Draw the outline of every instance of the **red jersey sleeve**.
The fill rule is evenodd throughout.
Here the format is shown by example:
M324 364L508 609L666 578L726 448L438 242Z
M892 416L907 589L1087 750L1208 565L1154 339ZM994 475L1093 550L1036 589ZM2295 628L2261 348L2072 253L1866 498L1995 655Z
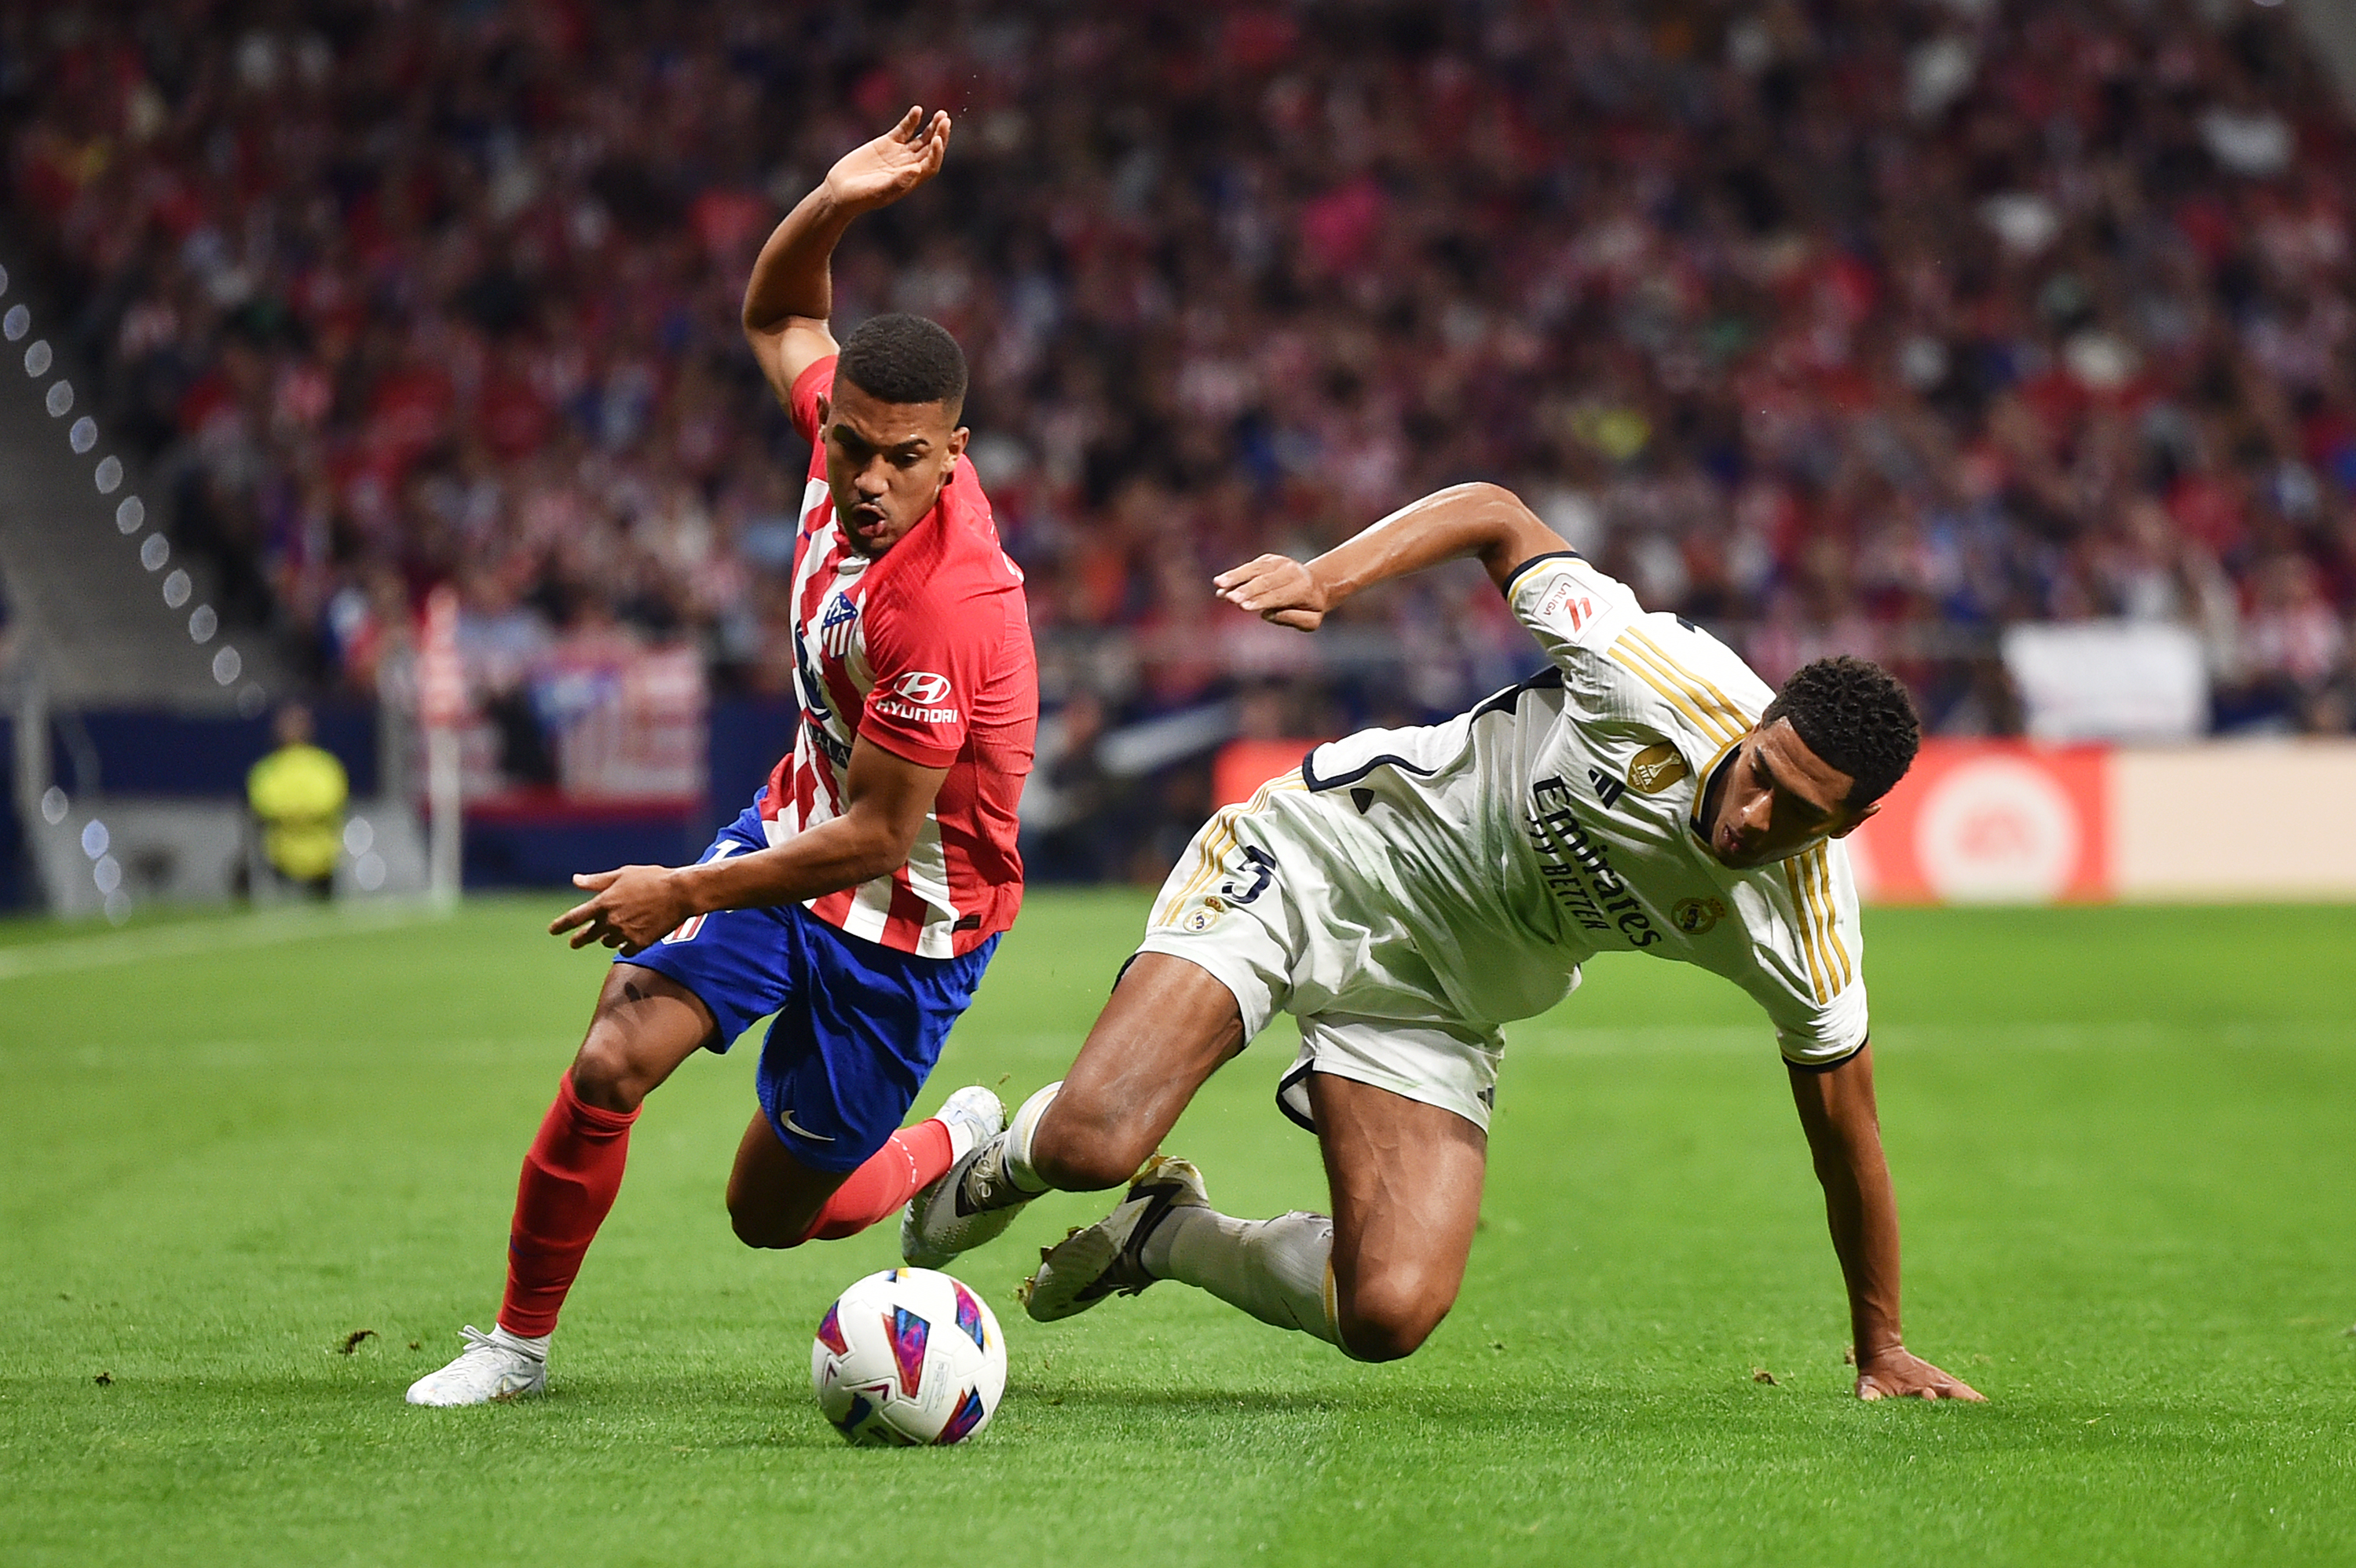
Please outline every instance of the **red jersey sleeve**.
M788 402L789 418L796 431L813 446L812 477L824 475L824 455L819 442L819 400L830 395L838 357L830 355L813 362L794 380Z
M987 594L968 600L927 594L923 602L874 605L866 630L866 650L873 677L858 733L905 760L926 768L951 766L964 748L975 704L989 684L1004 634L1001 617Z

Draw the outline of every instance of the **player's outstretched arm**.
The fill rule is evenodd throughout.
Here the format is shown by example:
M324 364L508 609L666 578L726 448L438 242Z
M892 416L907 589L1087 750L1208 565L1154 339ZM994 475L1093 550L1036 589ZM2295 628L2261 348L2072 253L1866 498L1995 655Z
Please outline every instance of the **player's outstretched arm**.
M743 306L744 330L776 397L789 405L792 386L804 369L838 348L828 325L831 312L830 257L851 220L861 213L893 203L929 180L942 167L952 125L948 114L937 111L927 123L920 107L911 107L893 130L844 155L773 231L755 263Z
M1905 1349L1901 1330L1900 1240L1896 1206L1879 1131L1869 1043L1840 1066L1820 1072L1789 1069L1794 1095L1826 1197L1829 1227L1847 1287L1858 1371L1856 1392L1865 1401L1894 1396L1981 1401L1979 1392Z
M551 934L571 934L574 949L594 943L630 953L647 947L692 915L721 910L792 904L861 884L904 866L948 769L920 767L862 738L855 741L846 779L844 813L768 849L685 868L635 866L573 878L574 885L594 895L555 919Z
M1510 491L1494 484L1471 483L1439 491L1396 511L1306 564L1279 555L1264 555L1214 578L1217 597L1279 624L1313 632L1328 611L1365 587L1465 556L1477 556L1502 590L1514 569L1535 557L1570 548Z

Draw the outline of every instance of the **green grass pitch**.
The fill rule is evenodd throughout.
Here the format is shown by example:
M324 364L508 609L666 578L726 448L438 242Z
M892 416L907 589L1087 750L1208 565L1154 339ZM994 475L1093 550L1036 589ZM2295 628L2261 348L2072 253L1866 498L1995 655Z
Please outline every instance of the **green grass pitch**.
M517 1162L584 1019L599 964L536 933L556 899L474 903L455 919L349 926L326 915L235 917L93 932L0 927L0 1563L2093 1563L2356 1562L2355 909L1872 912L1868 926L1885 1126L1906 1224L1909 1342L1987 1392L1988 1406L1858 1405L1847 1396L1845 1312L1816 1193L1770 1036L1744 997L1708 976L1632 956L1601 961L1566 1008L1512 1031L1483 1227L1456 1312L1412 1360L1365 1368L1175 1285L1042 1328L1010 1301L1026 1258L1103 1200L1053 1196L958 1271L995 1303L1012 1344L1010 1392L984 1439L955 1451L852 1451L819 1419L806 1383L810 1328L841 1285L892 1261L895 1228L779 1255L744 1251L728 1234L719 1193L749 1103L754 1045L686 1067L638 1125L627 1184L570 1305L546 1401L471 1411L411 1411L401 1392L494 1312ZM975 1079L1025 1093L1066 1064L1142 916L1141 896L1035 895L923 1102ZM1223 1206L1251 1215L1323 1201L1313 1147L1269 1101L1291 1044L1281 1027L1215 1080L1170 1142L1202 1163Z

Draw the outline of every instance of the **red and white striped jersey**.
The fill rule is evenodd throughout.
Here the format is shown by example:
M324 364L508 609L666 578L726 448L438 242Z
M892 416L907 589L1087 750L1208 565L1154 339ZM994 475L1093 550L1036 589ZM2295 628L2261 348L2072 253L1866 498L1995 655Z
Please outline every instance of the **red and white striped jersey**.
M803 502L793 577L795 682L800 713L794 750L775 769L760 809L771 847L841 814L852 743L859 736L917 765L949 770L905 866L884 877L808 901L811 912L847 933L898 950L941 959L964 954L1012 924L1022 895L1016 805L1033 761L1037 715L1036 670L1020 569L1003 553L987 499L968 459L959 459L933 509L878 559L850 549L825 481L816 404L831 390L836 360L829 357L808 368L792 387L790 415L815 449Z

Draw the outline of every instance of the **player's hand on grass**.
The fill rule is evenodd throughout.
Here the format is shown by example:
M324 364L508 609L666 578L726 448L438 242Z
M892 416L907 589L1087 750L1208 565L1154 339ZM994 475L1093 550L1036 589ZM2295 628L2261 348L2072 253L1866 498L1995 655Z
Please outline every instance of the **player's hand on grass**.
M1983 1403L1986 1396L1933 1365L1899 1347L1859 1365L1856 1384L1857 1397L1865 1401L1903 1397L1934 1400L1944 1399Z
M572 933L571 947L577 949L594 942L632 954L649 945L677 927L694 912L668 867L634 865L601 873L574 875L573 885L596 895L564 912L550 924L551 935Z
M1269 622L1310 633L1318 629L1331 603L1326 593L1305 565L1284 556L1267 554L1217 575L1212 580L1218 597Z
M921 107L911 107L893 130L841 156L826 176L825 188L833 200L855 213L891 204L929 180L942 166L952 127L947 112L936 112L928 123L923 123Z

